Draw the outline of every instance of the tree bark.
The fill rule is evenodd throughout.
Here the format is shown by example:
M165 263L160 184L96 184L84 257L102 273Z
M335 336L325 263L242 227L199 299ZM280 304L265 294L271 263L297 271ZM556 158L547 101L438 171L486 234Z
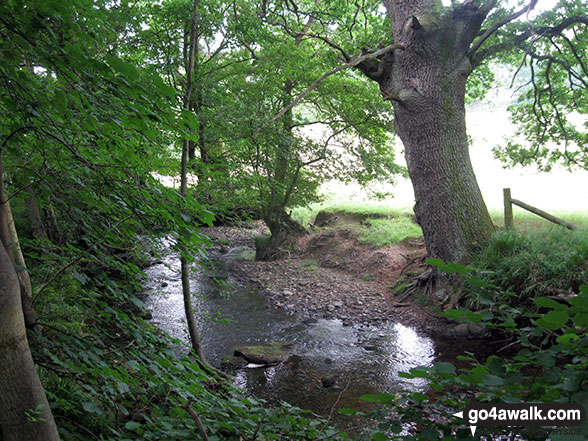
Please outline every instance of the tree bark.
M32 286L30 278L18 239L18 235L16 230L9 200L4 187L3 172L2 152L0 149L0 240L7 252L16 272L19 281L22 311L23 311L26 326L32 328L36 323L36 319L32 305Z
M29 219L33 232L34 236L37 238L47 239L48 237L47 231L45 227L41 213L38 200L33 189L30 186L27 190L28 195L25 199L25 203Z
M181 273L182 287L186 318L191 344L195 354L197 354L204 367L209 367L204 357L193 308L190 284L190 270L187 258L181 250L180 262L181 264ZM188 47L184 48L184 52L186 55L186 84L183 99L183 106L184 110L190 110L190 102L193 84L192 83L194 64L194 58L197 54L195 48L197 44L197 23L199 11L199 0L194 0L190 24L189 37L187 40ZM190 143L188 139L184 139L182 146L180 195L185 199L187 196L187 175Z
M429 256L460 263L466 263L475 252L487 244L494 230L488 211L481 194L470 160L465 118L465 89L467 79L472 70L472 65L466 54L471 43L476 36L487 13L469 2L450 10L435 7L432 0L384 0L390 20L394 40L401 48L387 53L377 66L364 64L358 67L369 77L377 81L384 99L391 101L394 109L395 127L404 145L407 165L416 198L415 211L418 222L422 228Z
M57 429L43 388L34 365L28 343L21 306L19 281L12 262L4 245L0 243L0 402L0 426L2 430L2 436L5 441L54 441L59 440Z

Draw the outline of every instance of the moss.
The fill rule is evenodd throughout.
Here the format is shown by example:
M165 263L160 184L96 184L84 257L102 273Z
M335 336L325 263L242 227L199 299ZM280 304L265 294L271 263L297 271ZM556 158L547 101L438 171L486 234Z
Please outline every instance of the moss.
M249 362L257 364L269 365L281 363L287 359L291 354L292 344L288 342L278 341L274 342L269 342L263 345L249 346L243 346L235 348L234 354L243 358Z

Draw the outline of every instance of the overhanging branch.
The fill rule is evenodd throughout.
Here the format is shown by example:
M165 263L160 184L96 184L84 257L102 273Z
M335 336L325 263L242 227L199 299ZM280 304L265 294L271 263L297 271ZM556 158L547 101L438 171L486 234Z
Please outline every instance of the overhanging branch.
M503 19L499 21L482 35L469 51L467 55L471 58L480 48L486 41L490 37L502 27L507 24L511 22L524 14L532 10L535 6L538 0L531 0L529 4L520 10Z
M367 60L377 58L393 50L403 48L403 46L396 44L391 44L372 53L362 55L356 57L344 64L340 65L318 78L308 87L304 91L297 95L295 99L288 105L283 108L272 118L255 131L253 138L257 137L260 132L274 122L283 116L294 107L307 95L313 90L317 88L323 81L332 75L343 70L351 68L356 66Z
M485 59L492 56L497 53L511 49L518 46L533 36L536 39L559 35L566 29L575 24L583 24L588 26L588 16L573 16L565 19L557 25L550 27L540 27L530 28L521 33L516 35L505 41L492 46L487 49L476 54L472 52L472 62L475 66L480 63Z

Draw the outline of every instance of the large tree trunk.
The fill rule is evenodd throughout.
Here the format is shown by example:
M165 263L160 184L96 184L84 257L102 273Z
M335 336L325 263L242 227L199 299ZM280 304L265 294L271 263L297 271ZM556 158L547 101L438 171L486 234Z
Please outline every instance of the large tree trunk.
M264 221L270 230L271 237L261 236L255 239L256 256L256 260L267 261L275 260L284 257L295 244L300 237L306 233L304 227L294 220L283 209L279 209L267 214L272 217L266 217Z
M12 262L4 245L0 243L0 406L0 425L4 441L55 441L60 439L57 430L43 387L40 382L29 348L22 311L20 295L20 284Z
M34 314L32 303L32 285L20 245L11 209L10 202L6 193L3 177L3 171L2 152L0 149L0 245L3 245L11 260L15 269L19 281L21 300L26 326L30 328L34 327L36 323L36 318Z
M395 42L403 47L385 55L377 69L364 65L359 67L370 77L379 82L382 95L393 103L396 129L404 145L407 164L416 199L415 214L422 228L429 256L449 261L466 263L474 252L487 244L494 230L493 226L474 174L469 155L465 118L465 85L472 68L466 52L475 37L485 16L485 12L474 8L458 7L451 13L435 7L432 0L385 0Z

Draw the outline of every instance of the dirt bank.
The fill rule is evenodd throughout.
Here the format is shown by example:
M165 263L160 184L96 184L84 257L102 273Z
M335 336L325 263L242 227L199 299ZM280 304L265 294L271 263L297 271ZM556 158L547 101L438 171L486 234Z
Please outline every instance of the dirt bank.
M407 297L393 289L401 276L418 274L423 271L426 252L423 241L414 239L397 244L377 249L359 242L349 225L349 219L345 219L340 229L336 224L310 233L298 240L297 249L284 259L268 262L249 261L241 260L232 264L229 269L242 283L256 286L272 306L282 309L289 313L311 318L339 318L346 324L392 320L430 332L441 326L441 321L417 304L412 297ZM237 246L253 246L252 238L264 232L264 223L257 222L241 227L216 227L205 231L222 252Z

